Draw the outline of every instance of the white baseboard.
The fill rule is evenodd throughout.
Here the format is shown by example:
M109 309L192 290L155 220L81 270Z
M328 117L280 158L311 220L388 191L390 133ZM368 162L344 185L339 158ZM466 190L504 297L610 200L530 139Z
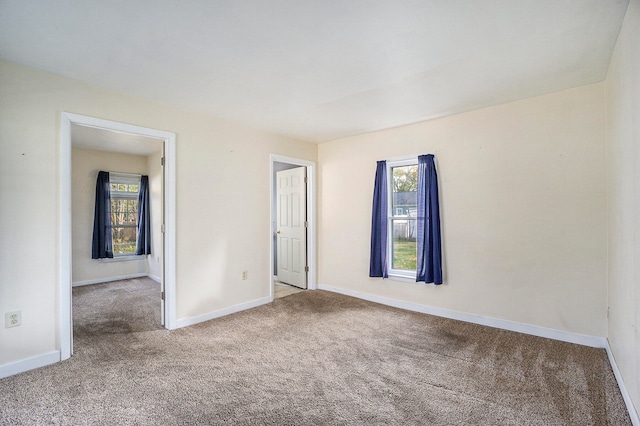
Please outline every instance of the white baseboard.
M149 274L145 273L136 273L127 275L104 278L74 282L72 284L73 287L103 283L136 278L147 277L159 283L161 282L161 278L154 275Z
M129 279L145 277L149 275L145 273L137 273L133 274L103 278L73 282L72 285L74 287L88 285L103 283L122 280Z
M0 366L0 379L28 371L34 369L60 362L61 358L60 351L54 351L17 361L6 364Z
M270 297L265 297L259 299L231 306L230 307L214 311L201 315L195 317L180 319L177 321L176 328L180 328L196 324L245 310L260 306L264 304L270 303L274 300Z
M608 357L610 363L623 398L633 425L636 426L640 426L640 418L631 398L630 394L629 394L621 374L619 370L613 354L607 338L605 347Z
M399 300L352 290L319 284L318 289L334 292L386 305L403 309L472 323L546 338L598 348L606 348L606 339L602 337L586 335L507 320L500 319L446 309Z

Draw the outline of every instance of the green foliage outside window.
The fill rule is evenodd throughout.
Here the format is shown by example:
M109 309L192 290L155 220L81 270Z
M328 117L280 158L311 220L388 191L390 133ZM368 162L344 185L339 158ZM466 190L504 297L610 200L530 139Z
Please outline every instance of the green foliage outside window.
M139 188L138 184L111 183L111 213L113 249L114 255L122 255L135 254L137 237L137 216L138 204L137 195ZM136 194L135 198L132 194Z
M412 192L417 191L417 166L406 166L402 167L393 167L393 192Z
M391 223L393 236L392 255L392 268L395 269L409 271L415 271L417 262L416 227L415 213L416 209L415 200L415 194L417 191L417 178L418 170L417 165L407 165L409 166L392 167L392 174L393 178L392 185L392 190L394 194L392 198L392 214L394 217ZM408 196L413 192L413 196Z

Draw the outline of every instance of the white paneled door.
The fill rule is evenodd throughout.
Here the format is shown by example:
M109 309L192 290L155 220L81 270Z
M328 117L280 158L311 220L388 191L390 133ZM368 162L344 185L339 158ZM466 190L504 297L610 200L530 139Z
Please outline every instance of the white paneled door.
M306 212L306 167L299 167L293 169L277 172L277 268L278 281L283 282L301 288L307 289L306 252L307 223Z

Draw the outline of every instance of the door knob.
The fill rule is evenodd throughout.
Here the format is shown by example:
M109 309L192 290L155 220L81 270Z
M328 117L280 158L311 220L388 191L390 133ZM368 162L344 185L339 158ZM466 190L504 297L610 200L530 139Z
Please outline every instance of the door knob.
M275 233L280 234L280 230L279 230Z

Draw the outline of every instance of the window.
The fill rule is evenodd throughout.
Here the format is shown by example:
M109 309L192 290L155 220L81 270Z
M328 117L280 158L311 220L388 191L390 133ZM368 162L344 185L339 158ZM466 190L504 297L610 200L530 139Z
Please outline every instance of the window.
M399 276L415 278L417 255L416 241L417 233L417 203L418 171L417 159L392 162L387 163L387 173L389 184L389 197L388 204L389 208L388 227L388 258L390 262L389 274Z
M111 173L110 178L111 204L111 224L113 248L113 257L135 255L136 252L138 220L138 195L140 183L140 176L128 176Z
M443 283L438 181L434 154L426 154L414 159L399 161L377 161L373 194L369 276L384 278L394 276L413 279L417 282L433 283L438 285Z

